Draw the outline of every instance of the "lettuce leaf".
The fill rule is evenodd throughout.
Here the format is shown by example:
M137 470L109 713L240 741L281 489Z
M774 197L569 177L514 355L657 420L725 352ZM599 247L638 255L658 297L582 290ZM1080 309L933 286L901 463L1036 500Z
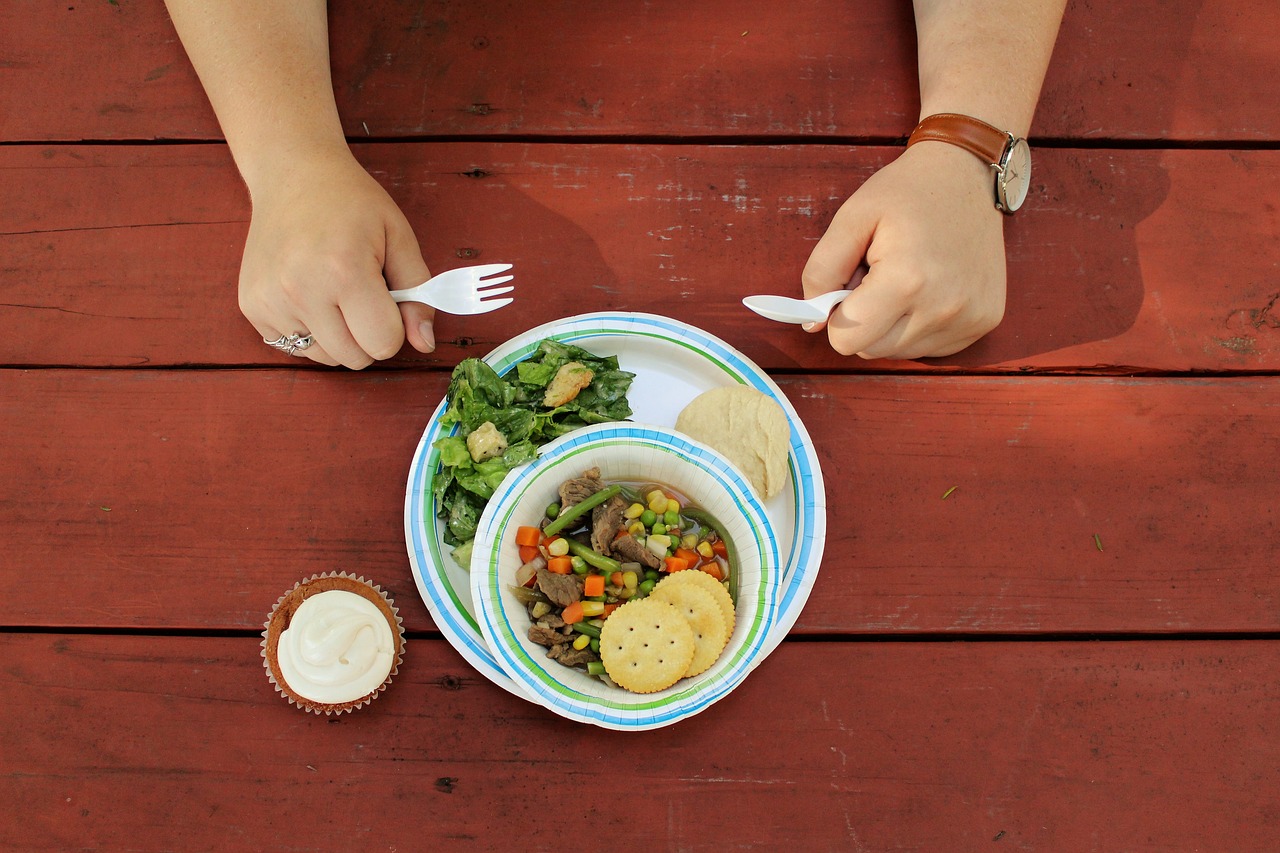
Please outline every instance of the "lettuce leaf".
M440 455L440 466L432 481L432 490L440 518L445 521L444 539L460 555L470 554L467 545L473 538L484 507L510 469L536 458L538 446L585 425L630 419L632 411L626 397L635 374L620 369L616 356L599 356L579 347L548 339L540 342L537 351L503 377L478 358L465 359L454 369L446 396L450 403L441 419L442 426L458 425L457 434L437 440L434 444ZM593 381L571 401L554 409L541 405L546 388L562 365L577 361L593 370ZM472 462L465 437L485 423L492 422L509 444L501 456L478 463Z

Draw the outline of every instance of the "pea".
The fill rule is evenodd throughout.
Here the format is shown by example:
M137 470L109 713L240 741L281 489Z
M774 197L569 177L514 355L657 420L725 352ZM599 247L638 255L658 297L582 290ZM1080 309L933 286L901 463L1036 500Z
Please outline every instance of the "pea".
M680 523L680 517L678 512L669 510L664 513L664 522L668 528L678 527Z
M545 514L548 519L553 520L558 517L561 508L559 503L555 503L553 502L546 507Z
M647 595L652 591L656 584L655 579L647 579L638 585L638 589Z
M655 523L657 519L656 513L653 510L645 509L640 516L641 523L647 528L651 528Z
M655 583L659 577L659 572L654 569L647 569L644 573L644 578Z

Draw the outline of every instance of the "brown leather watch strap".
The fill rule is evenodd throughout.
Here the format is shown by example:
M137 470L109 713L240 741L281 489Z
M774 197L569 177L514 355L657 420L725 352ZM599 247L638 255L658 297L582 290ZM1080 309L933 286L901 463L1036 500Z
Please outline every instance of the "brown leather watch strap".
M931 140L946 142L969 151L991 165L998 165L1010 140L1009 134L973 117L959 114L943 113L929 116L922 120L913 131L908 139L907 148L920 141Z

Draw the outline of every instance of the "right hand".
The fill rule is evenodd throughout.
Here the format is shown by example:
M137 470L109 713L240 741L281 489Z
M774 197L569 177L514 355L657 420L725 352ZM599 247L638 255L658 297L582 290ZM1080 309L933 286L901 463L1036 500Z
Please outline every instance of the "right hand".
M239 308L262 336L270 341L287 334L312 334L315 343L298 353L321 363L359 369L397 354L405 340L424 354L435 349L432 325L434 310L418 302L394 303L387 291L415 286L431 278L416 238L405 216L378 182L349 154L296 164L252 191L253 211L239 278Z

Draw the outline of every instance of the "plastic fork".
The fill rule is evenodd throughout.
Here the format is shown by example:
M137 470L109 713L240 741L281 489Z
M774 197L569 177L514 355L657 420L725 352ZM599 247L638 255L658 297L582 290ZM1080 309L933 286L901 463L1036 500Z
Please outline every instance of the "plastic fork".
M497 275L513 268L511 264L496 263L456 268L441 273L413 288L389 291L395 302L414 301L424 303L449 314L464 315L487 313L511 303L513 298L495 298L513 290L515 286L497 286L513 279L512 275Z

